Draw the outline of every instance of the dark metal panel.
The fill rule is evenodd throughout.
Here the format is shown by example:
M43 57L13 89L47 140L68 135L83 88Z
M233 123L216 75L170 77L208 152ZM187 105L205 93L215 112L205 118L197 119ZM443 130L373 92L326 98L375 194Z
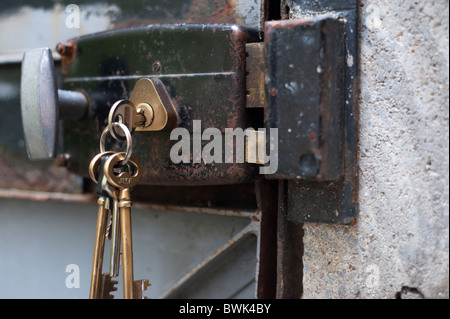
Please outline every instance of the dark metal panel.
M20 85L20 63L23 50L41 46L48 46L52 48L59 42L66 40L67 34L82 34L88 30L104 30L101 28L117 29L125 27L163 23L182 23L186 22L205 23L225 23L246 25L260 29L261 1L233 0L118 0L84 0L76 1L81 13L81 29L68 30L65 24L65 7L74 1L58 0L22 1L0 2L0 20L9 20L8 32L2 33L6 38L0 36L4 41L0 53L0 109L4 115L0 120L0 188L34 190L42 192L59 192L78 193L83 191L83 179L52 162L30 162L27 157L23 139L18 93ZM51 30L46 29L47 23L38 24L33 22L37 16L49 17L55 27ZM71 160L64 155L57 160L58 165L70 164ZM9 191L5 191L0 196L11 196ZM96 20L104 23L94 25ZM19 196L30 196L27 192ZM88 137L84 142L90 143ZM83 135L79 137L83 143ZM17 15L21 19L14 19ZM29 24L33 26L30 31Z
M289 194L287 205L287 218L294 223L310 222L315 223L328 223L350 225L355 224L358 211L357 198L354 197L354 193L357 186L352 183L344 182L340 181L320 183L304 181L288 181L287 187Z
M294 0L285 3L296 16L305 18L278 23L274 22L268 29L274 29L275 36L280 36L277 32L279 28L284 28L283 32L296 34L296 28L302 28L306 35L297 33L295 38L279 43L289 47L291 42L295 46L298 42L304 47L310 47L314 53L318 48L313 44L322 45L321 55L303 63L291 73L284 73L272 79L278 82L270 82L275 89L271 91L271 85L266 88L269 98L269 104L274 105L280 101L286 102L283 110L294 118L286 117L282 112L271 112L268 123L282 121L286 124L304 120L298 116L303 113L309 115L307 126L284 127L287 131L280 131L280 163L287 158L292 166L300 172L298 180L289 170L291 166L279 166L285 169L283 178L291 178L286 184L286 210L285 215L289 221L298 224L309 222L346 224L355 224L358 212L358 181L357 152L359 109L357 104L358 82L358 0L324 1ZM300 67L309 71L302 80L307 90L297 101L292 98L289 79L294 77ZM331 69L330 77L318 76L314 72L319 74L323 67L344 65L343 75L339 69ZM302 157L301 150L309 150L313 155ZM307 112L293 107L301 103L306 107ZM298 158L290 157L290 153L283 153L282 148L295 154ZM319 135L311 134L310 128L318 129ZM333 130L340 128L342 135L334 135ZM300 58L309 52L298 52ZM319 106L313 110L307 107L311 105ZM308 39L312 41L305 44L300 42ZM267 34L269 42L274 35ZM319 35L322 42L315 42ZM308 101L307 92L313 99ZM267 52L276 56L277 52ZM327 149L323 144L328 143ZM287 62L274 62L283 64ZM294 139L291 134L296 134ZM331 36L331 42L327 40Z
M291 209L288 202L292 192L288 189L288 181L279 181L278 202L277 249L277 283L276 298L281 299L300 299L303 294L303 256L304 252L303 237L304 236L303 223L298 224L291 221L288 215Z
M168 205L174 206L203 207L219 209L249 210L256 210L257 205L255 191L253 182L247 184L211 186L192 186L188 187L180 186L136 186L133 190L133 200L139 202L149 202L153 204Z
M258 202L258 208L261 212L260 217L260 232L259 255L259 263L257 287L257 297L260 299L275 299L276 295L277 277L277 222L278 200L278 181L260 180L256 182L256 194Z
M341 178L343 171L343 115L345 100L345 76L344 72L345 56L343 22L332 19L305 20L267 22L265 38L267 54L267 88L270 93L268 107L266 113L268 127L279 127L279 165L277 173L269 177L280 179L300 179L334 180Z

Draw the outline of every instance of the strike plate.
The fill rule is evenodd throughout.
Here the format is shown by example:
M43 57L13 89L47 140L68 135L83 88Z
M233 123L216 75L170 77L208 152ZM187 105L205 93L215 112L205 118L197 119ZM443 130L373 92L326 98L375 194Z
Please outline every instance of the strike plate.
M272 21L266 23L265 41L267 54L266 59L266 94L268 98L268 106L266 110L266 124L268 128L279 127L279 169L277 173L268 177L283 180L281 193L288 220L297 223L308 222L342 224L356 224L358 209L358 168L357 164L358 144L358 110L357 101L358 69L358 0L324 1L289 0L289 8L302 7L301 12L290 11L296 16L297 20Z

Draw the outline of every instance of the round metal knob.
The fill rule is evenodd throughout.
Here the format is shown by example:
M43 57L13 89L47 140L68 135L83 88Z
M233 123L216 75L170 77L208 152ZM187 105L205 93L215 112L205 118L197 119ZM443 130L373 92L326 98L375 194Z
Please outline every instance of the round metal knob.
M35 160L51 159L56 157L58 143L59 119L80 119L85 116L88 108L88 101L85 95L79 92L71 91L58 90L54 68L54 64L50 48L40 48L25 52L22 63L21 84L21 93L20 91L22 120L27 150L30 159Z

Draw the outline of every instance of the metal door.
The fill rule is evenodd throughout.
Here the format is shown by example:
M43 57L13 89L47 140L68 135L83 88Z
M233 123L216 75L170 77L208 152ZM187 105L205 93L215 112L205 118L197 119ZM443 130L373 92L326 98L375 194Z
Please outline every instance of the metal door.
M150 24L191 22L200 23L233 23L260 29L269 12L262 1L240 1L179 0L175 1L78 1L76 6L62 1L28 1L17 4L0 3L0 103L3 115L0 119L0 235L1 241L0 274L0 296L4 298L87 298L90 266L96 216L95 199L92 182L63 168L69 159L62 156L51 162L30 162L27 158L20 117L19 96L21 59L24 50L44 46L55 47L57 43L74 37L99 31ZM136 189L133 221L136 277L149 278L152 284L147 295L152 298L250 298L275 296L275 248L277 183L260 181L245 184L209 187L204 186L176 187L143 186ZM56 65L59 72L59 56L55 55ZM121 296L120 286L116 296ZM79 13L79 25L75 22Z
M139 26L153 24L176 24L189 31L182 23L197 23L196 28L215 34L215 27L209 28L201 23L225 23L231 29L238 25L254 29L249 43L255 44L264 28L264 48L256 64L249 63L252 52L257 53L263 46L247 46L241 53L240 75L246 73L247 91L238 85L238 96L247 102L247 108L229 122L237 121L241 115L255 126L280 129L280 170L271 176L253 175L254 165L221 171L210 167L191 180L182 176L178 184L170 182L176 175L162 176L155 157L145 153L145 161L158 168L133 190L133 218L136 278L149 278L152 284L147 295L153 298L300 298L302 294L303 222L350 224L356 223L358 182L356 147L358 114L356 105L358 5L356 0L329 1L245 0L149 0L145 1L79 1L76 5L60 1L27 1L12 5L0 4L0 107L3 114L0 118L0 243L3 253L0 265L1 297L87 297L96 215L95 185L84 174L93 143L88 121L80 125L69 122L63 123L60 151L56 161L30 162L27 158L19 105L20 68L23 50L46 46L54 48L59 42L100 31L110 32L80 40L83 45L99 55L97 61L84 52L77 66L69 68L71 55L63 51L70 46L60 46L55 55L57 71L62 75L58 85L68 90L76 82L89 89L88 77L78 76L95 68L116 73L105 84L108 90L129 91L126 81L113 81L120 77L122 60L108 57L108 47L113 51L115 36L121 35L122 52L128 50L129 39L139 35ZM158 73L165 66L148 56L133 56L133 61L145 61L150 72ZM293 7L303 13L300 20L267 22L271 20L288 20ZM170 31L171 25L145 29L155 34ZM129 81L143 73L137 68L134 75L126 74ZM222 81L209 75L211 83ZM195 100L195 93L193 89L188 99ZM183 66L179 55L174 63ZM252 92L265 93L252 98ZM264 108L256 107L260 101Z

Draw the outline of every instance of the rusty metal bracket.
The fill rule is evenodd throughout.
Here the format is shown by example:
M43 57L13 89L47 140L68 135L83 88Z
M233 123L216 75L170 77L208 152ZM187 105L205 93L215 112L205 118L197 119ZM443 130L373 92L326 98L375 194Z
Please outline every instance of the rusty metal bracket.
M267 66L266 75L269 100L266 111L267 127L279 129L279 170L270 178L281 179L336 180L343 176L343 155L345 88L345 51L344 32L345 22L331 18L314 18L271 22L267 22L265 39L267 51L266 62Z
M286 3L291 9L301 7L302 11L297 20L267 21L265 30L266 70L265 78L267 102L265 113L265 128L279 128L279 149L278 172L265 178L287 180L284 195L287 218L294 223L309 222L352 224L356 222L357 212L358 179L357 164L357 129L358 115L357 100L358 58L357 42L358 24L358 4L356 0L331 1L311 1L291 0Z

